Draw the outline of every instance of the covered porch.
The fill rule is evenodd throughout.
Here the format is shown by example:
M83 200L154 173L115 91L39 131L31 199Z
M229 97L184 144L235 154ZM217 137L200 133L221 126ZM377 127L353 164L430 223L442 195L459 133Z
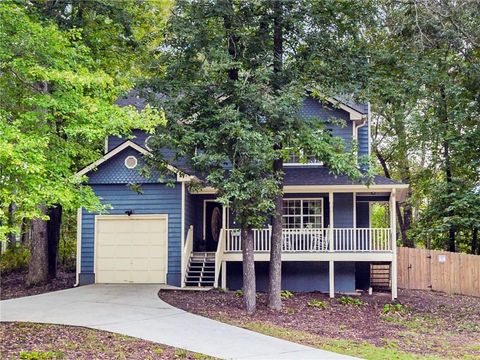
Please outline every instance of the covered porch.
M284 186L284 227L282 231L282 262L327 262L329 270L329 293L333 298L335 291L335 262L377 262L390 263L392 298L396 298L396 230L394 225L396 216L396 202L404 196L405 185L374 185L367 187L363 185L349 186ZM192 254L202 250L210 253L215 268L213 274L214 286L227 287L227 263L242 261L242 248L240 231L229 210L216 203L213 189L206 189L202 192L188 195L202 200L201 222L197 221L189 226L185 236L182 258L182 280L188 273L188 260ZM272 227L268 222L264 227L254 230L254 257L256 262L269 262ZM373 224L370 215L370 207L372 203L383 203L387 210L387 223L380 227ZM208 210L207 203L218 210ZM218 227L217 233L214 226Z

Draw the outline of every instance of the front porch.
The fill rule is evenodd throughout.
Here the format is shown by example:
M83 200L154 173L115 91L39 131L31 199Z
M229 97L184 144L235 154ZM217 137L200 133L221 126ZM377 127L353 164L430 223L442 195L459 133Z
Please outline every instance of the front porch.
M348 265L357 263L361 264L388 263L391 271L391 280L392 298L396 298L396 235L395 226L397 191L395 187L370 188L364 187L356 189L351 187L336 190L317 187L310 189L286 189L284 197L284 227L282 233L282 262L308 265L314 262L328 264L329 293L333 298L335 291L335 273L336 263ZM203 210L186 231L182 255L182 286L186 285L192 258L199 258L199 254L206 254L204 265L195 264L200 280L205 276L212 281L211 286L227 288L227 280L230 276L227 271L228 264L242 262L242 250L240 230L229 210L216 203L214 193L189 194ZM265 263L270 260L271 226L267 223L263 228L254 230L254 256L256 263ZM375 202L382 203L389 208L386 212L387 226L375 227L369 213L370 204ZM199 281L198 286L204 285Z

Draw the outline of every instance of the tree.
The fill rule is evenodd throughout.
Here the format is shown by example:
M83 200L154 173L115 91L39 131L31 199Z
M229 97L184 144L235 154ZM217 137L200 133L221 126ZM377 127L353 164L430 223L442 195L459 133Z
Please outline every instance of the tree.
M137 127L149 129L163 121L156 110L148 108L141 114L131 108L121 108L114 104L120 93L128 89L127 84L118 82L98 66L87 47L76 41L80 34L78 30L63 31L49 21L42 21L34 14L27 12L25 8L11 3L2 3L0 7L0 61L2 65L0 76L0 95L2 102L0 117L0 204L15 204L18 219L35 219L32 225L35 237L32 241L32 254L27 282L31 285L48 281L49 269L43 259L56 256L57 243L49 246L55 248L49 252L47 233L57 231L41 224L58 207L72 209L82 206L98 210L100 205L90 188L82 185L83 179L76 177L74 173L100 156L104 137L108 134L124 134ZM1 226L2 235L9 230ZM55 263L50 271L55 272ZM38 256L39 251L45 255ZM0 216L3 222L3 211Z
M476 213L463 210L463 206L475 203L478 196L479 170L478 154L480 143L478 119L478 86L474 85L479 75L478 60L479 28L480 20L478 2L437 3L426 1L415 1L408 3L401 3L386 1L383 7L380 28L372 42L374 49L372 63L376 78L371 96L380 119L376 147L376 154L385 172L411 182L413 186L411 196L399 214L399 221L405 245L413 246L413 238L430 246L456 251L466 248L464 244L470 235L472 244L476 243L478 223ZM465 221L458 221L460 216L466 216Z
M330 166L331 171L360 176L359 169L355 166L357 157L354 145L347 152L339 139L332 138L319 119L304 120L299 113L308 87L315 96L346 92L358 86L368 65L358 36L361 25L359 18L369 19L369 3L355 2L350 4L320 3L312 1L290 2L245 2L224 0L217 3L178 1L167 26L165 53L158 58L158 67L166 68L165 75L149 83L147 88L166 95L160 101L168 115L167 134L157 136L158 146L166 145L177 151L177 157L185 158L191 168L202 174L206 183L217 188L221 200L232 209L242 229L244 248L244 274L252 274L253 259L250 255L251 244L250 231L253 226L260 225L271 215L273 226L269 305L277 310L280 306L281 252L283 169L283 159L291 152L299 154L305 162L307 153ZM248 275L244 280L245 300L248 312L254 311L254 279Z

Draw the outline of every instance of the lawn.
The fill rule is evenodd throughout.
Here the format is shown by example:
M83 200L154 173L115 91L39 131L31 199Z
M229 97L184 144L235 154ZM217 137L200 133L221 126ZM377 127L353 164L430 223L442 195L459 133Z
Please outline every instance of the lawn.
M139 339L107 332L78 327L44 324L20 323L0 323L0 354L2 359L24 359L35 360L58 359L143 359L214 359L205 355L192 353L182 349L178 349Z
M214 291L207 292L175 291L161 291L159 295L164 301L188 311L269 335L336 352L371 359L440 359L447 358L470 359L480 359L480 298L445 294L423 291L399 290L399 303L392 304L389 293L350 297L342 296L332 299L321 293L284 293L283 310L279 312L269 310L266 306L266 295L258 294L258 312L250 317L242 309L242 293Z

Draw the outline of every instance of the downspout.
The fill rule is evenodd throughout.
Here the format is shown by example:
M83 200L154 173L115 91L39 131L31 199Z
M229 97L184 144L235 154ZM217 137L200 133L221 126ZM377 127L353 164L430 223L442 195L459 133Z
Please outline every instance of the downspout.
M81 270L81 256L82 224L82 208L78 208L77 211L77 236L76 257L76 283L75 281L74 287L78 287L79 285L79 274Z

